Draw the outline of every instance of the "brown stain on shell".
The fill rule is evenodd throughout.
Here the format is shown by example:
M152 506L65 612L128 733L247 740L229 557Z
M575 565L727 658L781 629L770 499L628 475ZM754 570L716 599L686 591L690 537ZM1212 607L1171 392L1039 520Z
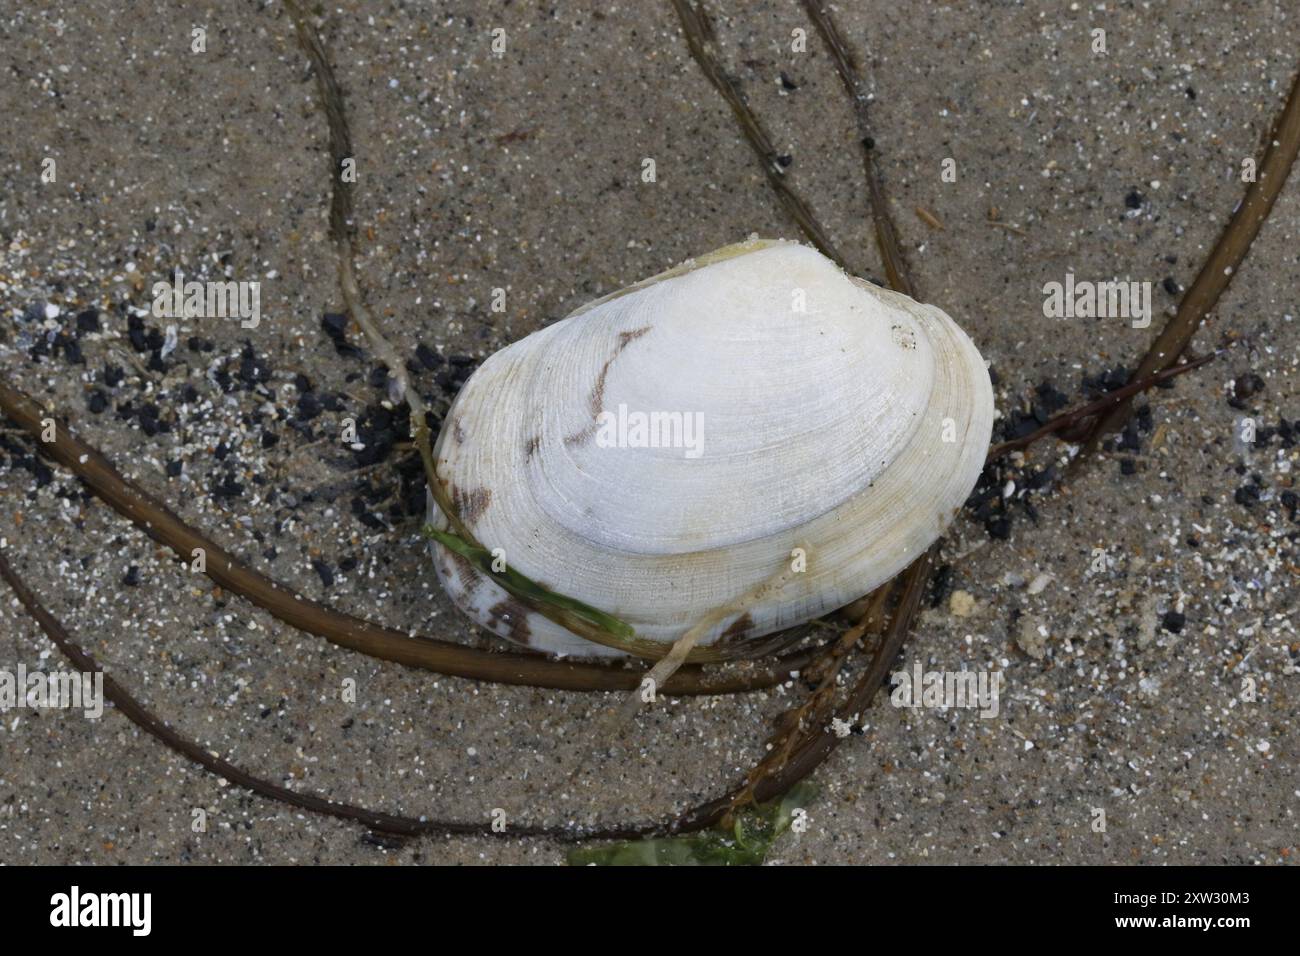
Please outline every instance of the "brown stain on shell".
M477 488L465 491L452 484L449 489L452 503L462 522L468 526L473 525L482 515L491 503L493 493L487 488Z
M479 572L470 561L461 555L441 545L438 545L439 554L445 559L441 569L448 578L453 578L460 582L466 594L470 593L478 587Z
M723 631L718 638L718 644L733 644L744 640L754 631L754 622L750 612L745 612Z
M440 569L447 578L458 583L461 589L461 597L456 603L465 611L473 616L473 598L487 583L488 577L464 557L444 547L439 547ZM512 596L508 596L487 609L488 627L497 633L505 632L511 639L520 644L528 645L531 639L531 629L528 623L530 609L520 601Z
M513 597L508 597L489 608L487 612L495 630L499 627L505 630L511 640L524 645L530 644L531 630L528 623L530 609Z
M580 431L564 438L565 444L576 445L586 444L596 433L598 426L595 420L603 410L606 380L612 364L632 342L642 337L651 330L651 326L647 325L637 329L620 332L617 337L617 344L613 353L604 363L593 385L588 401L593 423Z

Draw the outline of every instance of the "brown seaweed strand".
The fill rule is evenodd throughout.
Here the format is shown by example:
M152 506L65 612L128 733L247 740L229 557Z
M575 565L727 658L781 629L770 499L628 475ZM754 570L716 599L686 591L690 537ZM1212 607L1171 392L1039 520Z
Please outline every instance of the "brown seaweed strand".
M915 293L882 185L875 157L876 142L872 130L869 113L869 96L852 56L829 13L819 0L802 0L805 10L832 54L838 74L852 102L861 147L870 209L879 248L890 287L913 298Z
M1222 350L1167 368L1141 379L1136 380L1093 401L1050 418L1044 425L1027 435L1000 443L991 447L986 457L986 462L995 460L1011 452L1028 447L1048 435L1063 431L1078 423L1083 422L1109 408L1159 384L1200 367L1222 354Z
M19 602L61 653L82 673L102 673L104 695L122 715L170 749L221 778L261 796L300 809L361 824L373 831L407 837L434 834L459 834L501 838L546 837L562 842L635 836L667 831L668 823L646 823L599 829L511 823L505 830L494 829L490 822L473 822L398 815L291 790L249 772L210 751L207 747L189 738L158 717L105 671L96 659L82 648L62 623L48 611L0 552L0 578L10 586Z
M726 73L718 58L716 37L710 18L701 5L690 0L671 0L680 22L692 56L709 81L730 107L747 141L758 159L768 182L786 211L816 248L846 271L847 266L826 232L805 202L793 191L777 158L778 153L770 137L749 105L737 82Z
M97 660L80 646L63 624L48 611L0 552L0 578L11 587L19 602L61 653L83 673L102 673L104 695L122 715L170 749L221 778L261 796L300 809L361 824L376 832L408 837L435 834L456 834L498 838L545 837L563 843L602 839L629 839L672 832L688 832L706 828L716 822L705 817L680 825L677 821L647 822L599 827L547 826L513 822L504 830L495 829L491 824L398 815L291 790L249 772L215 754L162 721L111 676L107 674ZM726 803L730 796L723 796L714 803Z
M361 823L373 830L392 834L411 835L427 832L467 833L491 832L489 827L469 823L421 820L371 810L294 791L255 776L211 752L199 743L184 736L152 713L112 677L104 673L103 682L104 695L125 717L168 747L207 770L237 785L274 800L309 811ZM103 668L94 657L81 648L62 624L41 603L0 553L0 578L7 582L27 612L67 659L83 673L103 673ZM519 827L514 829L514 835L551 835L546 828Z
M830 680L817 687L805 702L781 715L782 724L773 742L773 750L748 773L744 782L723 800L684 814L677 823L691 822L702 809L712 822L729 820L734 810L745 804L769 799L781 794L816 769L834 749L839 739L826 731L824 717L833 700L836 675L861 636L859 632L843 644L830 644L812 664L830 671ZM864 157L864 171L868 185L868 199L878 244L889 284L895 290L913 297L916 291L901 252L876 165L865 88L829 12L806 1L804 6L832 52L841 79L852 100ZM931 555L938 547L937 542L928 553L912 563L900 576L853 604L852 609L861 613L860 622L868 622L894 592L902 589L887 639L882 642L850 700L860 699L869 702L884 682L889 666L909 633L932 565ZM681 14L682 0L673 0ZM907 598L915 592L916 602Z
M1300 72L1298 70L1286 103L1271 130L1256 180L1249 185L1243 200L1235 211L1190 288L1182 299L1174 317L1168 322L1145 354L1133 376L1136 381L1176 363L1237 272L1288 177L1300 149ZM1104 436L1122 427L1130 413L1132 403L1126 400L1095 424L1084 449L1085 453L1094 451Z
M286 6L294 23L298 43L312 65L327 123L331 164L330 235L335 247L339 286L348 312L361 328L374 353L383 362L409 409L410 432L421 459L429 492L454 533L473 548L482 548L461 518L450 495L437 474L426 407L421 395L410 383L404 361L368 313L356 278L354 262L360 252L357 246L352 183L340 174L345 162L355 158L341 88L322 43L297 0L286 0ZM654 660L665 652L653 641L618 638L567 609L512 589L501 578L497 581L528 608L582 638ZM701 651L691 660L711 659L711 655Z
M834 704L838 677L853 650L865 635L876 632L885 619L885 608L891 589L883 585L868 596L868 604L858 623L848 629L819 656L801 676L803 680L816 681L816 688L803 702L784 712L776 719L774 733L768 738L766 755L748 772L743 786L736 791L722 823L725 828L735 813L744 806L755 803L755 789L761 780L779 771L788 761L799 743L810 730L824 726Z
M934 545L926 554L912 563L897 579L901 593L884 638L878 645L867 668L835 715L845 721L855 720L870 707L888 675L907 637L920 604L938 546ZM779 769L754 783L752 797L759 802L766 802L782 795L817 769L838 746L840 739L832 730L823 726L801 740ZM724 818L745 787L751 785L747 781L726 795L692 809L681 815L672 828L678 832L690 832L716 825Z
M405 633L337 611L292 592L288 587L252 569L121 474L99 451L79 438L62 422L57 422L52 443L40 441L43 420L54 417L23 392L0 381L0 411L32 436L41 452L79 477L105 502L155 540L173 550L182 562L191 563L197 548L204 552L204 573L213 581L291 626L326 639L332 643L377 658L453 676L496 682L569 690L628 690L639 686L641 671L618 666L556 660L525 653L499 653ZM710 676L695 668L680 670L660 691L670 695L714 694L746 691L779 684L809 659L806 651L767 664L751 663L732 675Z

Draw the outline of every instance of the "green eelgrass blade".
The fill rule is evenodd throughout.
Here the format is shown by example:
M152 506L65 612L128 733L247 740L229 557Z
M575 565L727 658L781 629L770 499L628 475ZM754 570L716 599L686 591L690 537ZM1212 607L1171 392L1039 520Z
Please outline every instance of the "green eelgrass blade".
M634 627L621 620L573 598L549 591L507 565L503 571L493 569L494 557L487 549L470 545L457 535L426 525L424 534L468 560L481 572L488 575L510 593L566 610L615 637L629 639L635 636Z

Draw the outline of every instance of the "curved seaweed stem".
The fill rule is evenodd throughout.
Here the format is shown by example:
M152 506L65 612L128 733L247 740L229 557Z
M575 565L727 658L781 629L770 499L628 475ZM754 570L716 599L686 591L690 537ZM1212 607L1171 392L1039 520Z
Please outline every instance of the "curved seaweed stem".
M812 666L832 670L830 681L815 688L807 701L788 710L778 719L788 730L779 740L778 757L762 759L747 775L743 783L729 793L678 818L678 825L709 826L731 818L741 805L766 801L782 794L811 773L834 751L839 739L810 718L823 716L834 688L834 678L848 652L856 648L860 634L843 645L836 641L824 648ZM841 80L853 100L868 184L868 204L875 226L876 239L891 288L910 296L916 293L900 249L874 159L875 141L870 128L865 88L827 10L808 2L804 6L832 51ZM899 596L886 638L879 643L868 667L844 706L857 704L848 711L855 714L873 700L910 631L938 548L938 541L894 579L852 605L863 631L872 614L896 592ZM684 12L692 8L683 0L673 0L696 59L736 113L752 145L746 112L736 108L739 93L730 82L720 82L721 71L702 43L701 36L712 42L711 28L701 10L702 25L690 23Z
M455 834L497 838L544 837L563 844L592 840L615 840L700 831L717 823L706 814L684 824L674 820L596 827L554 826L514 823L507 829L495 829L490 822L475 822L396 814L292 790L251 773L219 756L159 718L103 669L99 662L81 647L62 623L45 608L0 551L0 578L10 586L18 601L62 654L82 672L103 674L104 695L127 719L175 752L221 778L261 796L300 809L361 824L375 832L407 837L440 834Z
M678 818L673 827L674 832L686 832L717 825L737 806L747 800L763 803L781 795L815 771L839 745L841 739L823 725L814 728L790 747L789 755L771 773L754 780L748 780L722 796L687 811ZM873 703L907 637L921 601L938 547L937 543L897 577L899 598L883 640L879 642L868 666L836 713L837 718L852 721Z
M851 99L862 151L869 206L879 248L889 285L895 291L914 297L914 289L881 182L875 158L876 141L873 134L869 114L869 98L863 81L850 52L829 13L819 0L802 0L805 10L831 52L840 79Z
M517 654L494 654L430 639L415 638L344 615L300 597L247 568L121 476L101 454L59 426L55 441L41 446L52 459L71 468L101 498L156 539L187 557L186 545L207 549L209 577L293 625L372 656L460 676L510 683L570 689L624 690L639 686L642 672L563 662ZM513 836L542 836L562 841L633 838L657 834L691 832L713 826L745 804L770 800L813 772L839 741L824 731L824 714L834 682L850 651L877 624L890 586L876 590L856 616L859 623L832 642L826 653L802 652L773 661L773 670L714 679L693 670L681 670L661 690L668 694L718 694L757 689L787 680L801 667L824 672L811 698L784 716L789 732L778 737L779 756L762 760L734 790L669 822L623 825L591 831L516 825L508 833ZM499 835L485 824L404 817L296 793L247 773L181 736L106 675L105 692L123 714L171 748L221 776L262 795L307 810L359 822L373 830L404 835L439 833ZM902 574L903 593L887 636L839 715L850 720L870 703L904 641L924 587L930 558L928 554ZM0 576L9 582L28 611L67 657L84 670L102 669L71 640L63 626L47 612L0 555ZM0 408L29 433L37 433L43 413L30 398L0 382ZM1189 370L1213 357L1208 356L1151 377L1092 404L1113 403L1118 395ZM1039 432L1050 433L1058 419L1078 420L1091 405L1054 418ZM312 620L324 620L324 633L306 623ZM810 729L803 737L796 734L803 724Z
M693 57L707 79L732 110L744 136L758 159L768 183L787 212L814 246L825 255L847 271L847 266L826 231L803 200L797 195L787 181L785 170L777 159L778 151L734 79L728 75L717 56L717 41L711 20L701 4L685 0L670 0L680 21L683 33Z
M473 551L487 551L463 522L435 467L426 406L417 389L411 386L404 362L369 314L356 279L354 261L358 255L353 198L354 183L340 175L345 163L354 157L341 88L320 39L297 0L285 0L300 46L312 65L327 122L331 170L330 235L335 245L340 289L347 309L397 385L396 392L408 404L411 434L419 452L431 496L457 537ZM657 642L637 638L631 626L570 597L554 594L512 568L509 574L493 574L494 582L534 611L582 638L654 661L667 651ZM691 660L716 660L717 654L696 654ZM436 539L442 547L450 547L446 540Z
M1226 351L1220 350L1215 352L1162 370L1107 393L1094 401L1054 416L1039 428L1024 436L1003 442L990 447L985 461L992 461L1014 451L1028 447L1044 437L1065 430L1165 381L1184 374L1206 364Z
M747 774L743 785L733 793L732 799L722 823L723 827L741 807L756 803L755 789L763 779L779 771L789 760L807 730L824 726L833 706L837 680L852 652L865 635L876 632L885 619L885 606L890 595L890 588L880 587L865 599L869 602L859 622L847 630L800 676L810 681L816 680L816 686L804 702L782 714L776 722L776 729L768 741L768 752Z
M1298 71L1282 111L1271 127L1256 181L1251 184L1178 307L1176 314L1166 325L1149 348L1132 377L1135 381L1176 363L1239 269L1284 185L1300 151L1300 71ZM1130 402L1124 402L1095 424L1085 445L1085 452L1094 452L1105 435L1122 427L1130 412Z
M66 658L82 672L103 674L104 695L126 718L173 751L218 776L258 795L311 812L359 823L373 831L402 836L455 834L510 838L523 837L545 837L564 843L592 840L616 840L699 831L716 825L736 802L740 787L693 811L688 817L664 821L587 828L516 824L505 830L494 829L491 824L400 815L294 791L251 773L221 757L162 721L103 669L99 662L81 647L64 626L40 601L0 552L0 578L10 586L21 605ZM817 765L808 765L807 755L795 754L801 761L793 770L805 767L804 777ZM769 789L775 796L785 792L797 779L778 790ZM755 788L760 801L767 801L766 790Z
M1253 188L1221 238L1179 311L1196 318L1170 322L1146 358L1173 364L1242 261L1270 208L1295 157L1300 130L1299 75L1264 161L1265 170L1272 179L1264 190ZM771 800L814 771L836 747L837 737L823 726L782 750L780 765L769 772L751 776L727 794L685 812L668 824L640 824L581 831L534 827L516 827L510 834L548 836L561 840L630 838L658 833L693 831L718 824L744 799ZM134 721L170 747L195 760L208 769L263 794L309 810L355 820L376 829L397 833L451 832L492 834L490 826L401 817L294 793L250 775L213 756L154 717L111 679L105 678L106 691L111 686L110 699ZM212 544L136 487L123 479L101 455L60 430L55 442L49 443L42 450L86 480L109 504L144 528L148 533L186 555L183 543ZM937 544L895 579L901 593L884 638L879 644L868 667L837 712L840 719L854 720L874 699L904 641L919 606ZM213 544L211 552L226 560L225 571L229 574L234 569L255 579L257 596L280 608L282 602L300 613L310 609L344 625L344 631L355 625L415 644L442 644L434 641L416 642L396 632L342 615L281 590L277 584L240 565ZM99 665L73 642L64 629L39 603L0 555L0 575L13 587L20 600L65 655L88 670L99 670ZM0 382L0 408L33 435L39 434L40 409L30 398ZM439 649L470 653L469 660L481 656L502 658L514 657L548 671L557 663L563 671L584 666L517 655L492 655L451 644ZM639 674L596 666L594 670L602 675L624 674L618 690L637 685ZM1221 256L1229 263L1221 281L1207 275ZM1160 376L1139 372L1133 391L1154 383ZM883 192L868 190L875 216L883 207ZM711 42L712 30L706 19L695 23L695 30ZM852 61L837 54L837 66L851 94L855 92L841 65ZM868 175L873 169L870 154L875 142L864 133ZM807 3L809 15L830 22L825 10ZM697 18L704 16L682 0L672 0L679 13L692 10ZM833 645L842 656L861 635L849 642L846 637ZM161 519L171 540L167 540L149 518ZM818 25L828 43L839 37L830 24L830 32ZM1173 369L1172 374L1181 374L1208 358ZM877 225L877 241L882 243L882 256L886 256L884 234ZM258 603L252 592L242 592L232 583L229 588ZM1071 423L1081 419L1081 409L1057 418L1071 416ZM842 665L842 659L832 660L832 678ZM906 282L906 272L902 269L891 282ZM1172 342L1178 347L1176 352L1160 351ZM1048 434L1069 423L1039 430ZM691 28L683 16L684 27L691 41ZM386 658L424 666L397 656ZM1104 422L1099 422L1093 439L1103 430ZM879 596L865 606L869 607L885 599ZM1107 420L1122 414L1122 405ZM339 639L334 642L353 647L347 640ZM1101 400L1113 405L1114 395ZM466 673L461 676L481 677L480 673ZM866 119L864 110L860 111L860 124ZM1251 215L1242 217L1248 206Z
M291 790L254 774L211 752L208 748L183 734L155 715L103 669L102 665L74 639L63 624L44 607L0 551L0 578L10 586L21 605L66 658L82 672L103 674L104 695L126 718L172 750L210 772L252 792L293 807L362 824L373 831L404 836L436 834L463 834L498 837L547 837L563 843L591 839L614 839L665 832L669 823L649 823L603 829L517 824L498 831L488 822L481 823L399 815Z
M339 645L377 658L458 677L567 690L628 690L639 686L641 672L620 666L557 660L531 654L488 651L425 637L416 637L337 611L300 595L251 568L122 475L98 450L81 440L62 421L57 423L53 442L40 441L43 419L54 418L29 396L0 381L0 410L33 438L41 452L76 475L106 503L188 563L200 548L204 555L204 573L215 582L290 625ZM807 658L807 652L798 652L765 666L754 662L732 675L711 676L694 669L680 671L661 691L666 694L716 694L753 690L784 682Z
M258 777L212 753L204 746L186 737L153 714L112 677L105 673L97 660L80 646L57 618L48 611L0 553L0 576L10 587L27 612L67 659L83 673L103 673L104 695L125 717L168 747L207 770L237 785L274 800L309 811L361 823L375 831L406 835L428 832L479 833L484 829L476 824L415 819L372 810L297 792ZM554 835L549 829L524 827L515 829L515 835Z

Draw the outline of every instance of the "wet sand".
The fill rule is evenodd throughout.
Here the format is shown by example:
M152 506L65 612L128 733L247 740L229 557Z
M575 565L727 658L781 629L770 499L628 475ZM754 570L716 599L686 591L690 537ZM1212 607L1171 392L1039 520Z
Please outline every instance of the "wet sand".
M1062 481L1065 445L1042 444L947 536L940 582L898 667L1002 674L1000 715L876 706L821 771L807 831L782 837L769 860L779 863L1283 863L1297 854L1297 524L1295 510L1300 183L1293 178L1194 350L1230 346L1227 356L1153 394L1123 444ZM0 3L0 116L0 376L53 405L132 478L259 568L320 601L402 629L493 648L441 594L419 535L424 494L362 340L322 318L342 311L329 238L326 139L313 81L280 3L206 10L207 52L191 52L191 18L162 3ZM1238 3L1189 17L1175 4L1120 10L920 4L906 16L844 3L836 19L866 65L882 176L921 297L956 317L991 363L1003 429L1097 393L1108 371L1133 366L1192 278L1243 191L1240 176L1291 86L1300 27L1293 3ZM797 238L727 110L691 59L670 4L525 6L452 3L427 12L344 1L319 26L345 92L357 155L361 287L428 398L442 405L483 357L591 299L751 233ZM570 784L567 773L592 747L599 696L479 684L376 661L294 630L189 572L60 468L40 464L24 437L0 433L0 535L8 558L90 651L158 713L214 751L287 786L406 814L564 824L664 817L730 786L761 754L767 722L795 697L787 687L737 698L666 700L638 719L634 742ZM102 719L25 708L0 715L0 863L558 863L563 851L544 840L439 838L385 846L354 825L302 814L225 784L166 750L110 710ZM879 277L851 112L827 55L795 2L711 3L724 58L789 162L788 174L859 274ZM172 351L149 292L178 269L195 278L261 281L261 321L183 320ZM1154 326L1145 331L1120 318L1045 318L1043 286L1067 278L1151 282ZM59 654L6 594L0 604L0 669L62 669ZM354 453L336 439L344 418L357 419L367 449ZM807 53L790 52L791 30L809 28ZM1107 54L1093 54L1091 28L1107 30ZM1245 417L1260 427L1254 444L1239 441ZM494 288L507 290L506 313L489 310Z

